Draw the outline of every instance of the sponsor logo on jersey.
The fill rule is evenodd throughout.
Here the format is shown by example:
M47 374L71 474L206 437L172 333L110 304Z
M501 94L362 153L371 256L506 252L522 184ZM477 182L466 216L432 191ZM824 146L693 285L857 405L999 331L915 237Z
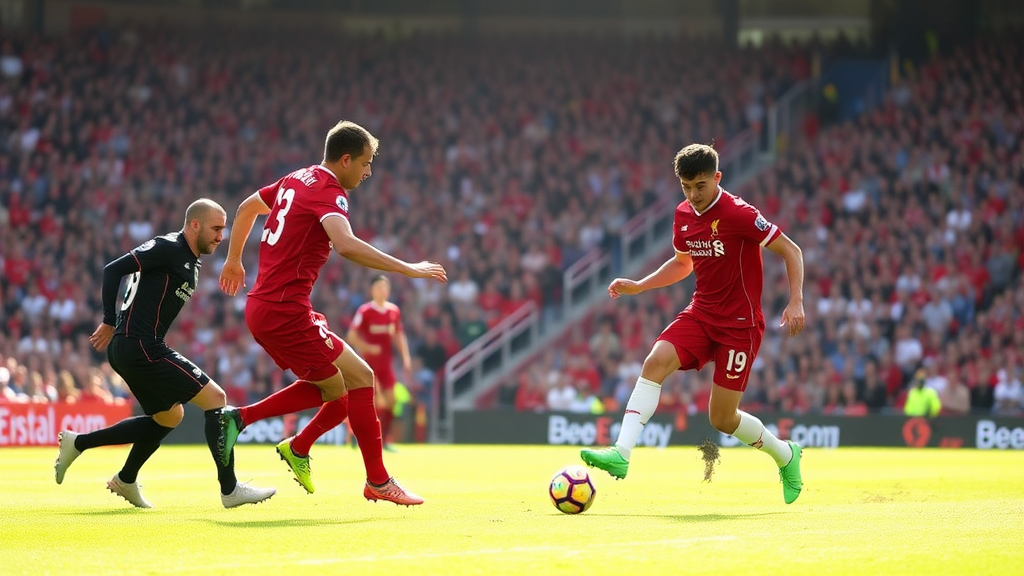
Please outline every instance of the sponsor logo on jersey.
M688 225L683 225L680 227L680 231L682 232L686 232L688 229Z
M696 258L702 257L723 256L725 253L724 241L717 239L713 240L685 240L690 256Z
M188 282L184 282L178 289L176 289L175 293L182 301L187 302L191 297L193 293L193 289Z

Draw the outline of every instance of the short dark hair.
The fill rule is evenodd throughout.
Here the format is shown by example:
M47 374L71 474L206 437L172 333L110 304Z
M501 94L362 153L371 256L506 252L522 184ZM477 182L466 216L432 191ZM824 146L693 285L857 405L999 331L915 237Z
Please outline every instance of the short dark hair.
M379 282L384 282L390 284L390 280L383 274L379 274L374 276L371 280L370 285L371 287L375 286Z
M370 149L371 157L376 155L379 142L368 130L350 121L342 120L329 130L326 139L324 153L324 161L333 162L340 160L342 156L349 154L353 159L362 155L368 146Z
M692 180L700 175L717 173L719 164L719 157L717 152L711 145L701 144L691 144L679 150L674 159L674 167L676 175L685 180Z

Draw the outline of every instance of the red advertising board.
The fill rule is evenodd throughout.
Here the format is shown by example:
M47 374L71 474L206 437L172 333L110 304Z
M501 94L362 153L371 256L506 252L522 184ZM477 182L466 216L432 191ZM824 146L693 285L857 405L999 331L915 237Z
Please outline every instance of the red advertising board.
M29 404L0 402L0 447L15 446L55 446L57 442L57 434L63 430L71 430L77 432L88 432L104 428L132 415L132 407L126 404L110 405L97 402L70 404Z

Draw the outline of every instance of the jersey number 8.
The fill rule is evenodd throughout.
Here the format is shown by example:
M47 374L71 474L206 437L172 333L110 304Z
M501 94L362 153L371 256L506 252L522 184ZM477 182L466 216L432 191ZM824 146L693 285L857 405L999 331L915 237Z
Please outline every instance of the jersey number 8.
M141 277L141 271L137 271L128 276L126 283L126 288L122 306L121 307L121 311L127 310L131 305L137 293Z
M279 191L275 203L277 207L276 218L276 224L272 229L269 221L264 229L261 240L272 246L276 244L282 235L285 222L285 217L290 209L295 195L295 189L285 189L282 187Z

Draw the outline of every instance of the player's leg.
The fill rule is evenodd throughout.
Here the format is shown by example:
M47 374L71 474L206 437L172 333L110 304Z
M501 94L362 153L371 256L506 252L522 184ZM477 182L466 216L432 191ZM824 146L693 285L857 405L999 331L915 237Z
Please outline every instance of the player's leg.
M275 488L258 488L237 481L234 469L234 456L233 451L228 456L226 464L221 461L218 444L220 432L219 419L221 410L226 404L226 395L222 388L211 380L197 395L192 398L191 402L204 411L205 420L204 429L206 440L217 469L222 502L225 508L231 508L245 504L262 502L277 493Z
M664 340L658 340L644 362L641 375L638 379L627 403L619 434L614 446L598 450L585 449L581 451L581 457L586 464L603 469L618 479L623 479L627 475L630 455L644 426L654 413L660 400L661 384L663 380L681 367L680 356L673 344ZM692 358L686 358L687 362L693 362Z
M779 467L783 483L784 497L787 504L795 500L803 487L799 468L800 447L794 443L780 440L756 417L739 409L742 395L748 380L751 367L760 343L760 331L752 330L734 336L728 335L721 337L716 335L714 383L709 404L709 421L719 431L733 436L742 442L770 455Z
M241 407L224 407L219 413L218 453L220 454L222 464L227 464L238 436L245 427L255 422L268 418L299 412L320 406L334 396L308 380L298 379L288 386L253 404Z
M184 413L181 404L175 404L171 408L153 414L150 420L153 424L137 436L122 468L107 484L109 490L137 507L144 508L152 507L141 494L140 486L137 482L138 474L141 468L158 449L163 439L181 422Z
M319 407L324 403L341 397L345 393L344 383L333 378L334 369L331 362L345 346L343 341L329 330L322 316L308 309L286 314L265 310L266 304L250 298L246 305L246 321L252 335L282 369L290 369L301 379L254 404L239 408L226 407L222 410L220 447L222 460L228 457L240 432L248 425L256 421ZM275 318L273 325L266 322L267 316Z
M787 504L792 503L799 495L802 488L802 481L800 473L800 462L801 450L800 446L790 441L783 441L778 438L756 417L739 409L742 392L728 389L716 383L713 387L709 405L709 418L712 425L721 432L732 435L742 442L770 455L779 467L783 484L784 498Z
M79 434L69 431L62 431L59 435L59 453L55 466L55 477L58 484L62 483L68 467L83 451L102 446L132 444L143 444L135 454L133 461L137 460L148 450L155 451L160 442L180 421L172 412L177 401L167 395L156 382L163 382L167 368L150 359L158 356L148 356L138 341L115 337L108 346L108 358L111 365L125 381L146 415L126 419L106 428L83 434ZM129 483L134 483L136 478L132 477ZM156 447L151 446L156 441Z
M164 433L164 427L154 420L153 416L143 415L125 419L109 427L88 433L80 434L66 430L60 432L58 439L59 443L59 454L55 464L55 476L57 483L61 484L70 465L85 450L103 446L131 444L158 436L162 439L170 431L169 427Z
M343 374L349 398L349 419L353 434L356 436L366 469L367 479L363 495L369 500L386 500L402 505L417 505L425 502L422 498L402 488L389 474L384 466L380 424L376 412L374 396L374 373L361 357L346 347L345 353L338 357L336 364Z
M313 443L324 434L344 421L348 413L348 395L343 396L324 403L310 422L294 437L284 439L277 447L278 454L290 467L298 483L311 495L314 491L314 486L311 479L311 473L309 452ZM314 382L319 388L332 390L344 388L344 379L338 369L332 364L329 368L335 372L332 376Z
M711 358L711 341L700 324L690 314L683 312L662 332L645 361L640 375L628 401L618 437L614 446L598 450L585 449L581 451L581 457L586 464L603 469L618 479L624 479L627 473L631 453L644 426L654 413L659 403L662 382L675 371L681 369L698 369Z

